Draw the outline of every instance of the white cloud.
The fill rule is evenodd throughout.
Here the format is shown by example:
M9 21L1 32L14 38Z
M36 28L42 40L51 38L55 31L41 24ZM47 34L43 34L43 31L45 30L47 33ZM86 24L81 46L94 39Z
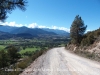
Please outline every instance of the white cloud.
M92 31L90 30L86 30L85 33Z
M9 22L2 23L4 22L0 22L0 25L8 26L12 26L15 27L13 26L20 27L24 25L21 24L16 24L16 22L11 22L7 23Z
M48 28L48 27L40 25L40 26L37 27L39 28Z
M52 26L51 29L58 29L58 27L56 26Z
M33 24L29 24L28 27L31 28L38 28L38 27L37 23L31 23Z
M61 27L53 26L48 28L52 29L56 29L63 30L67 32L71 31L70 30L70 29L63 27Z
M63 30L67 32L70 32L70 29L64 27L60 27L57 29L62 30Z
M36 23L27 24L23 25L22 24L18 24L15 22L6 22L4 23L0 22L0 26L1 25L7 26L6 25L8 26L19 27L25 26L29 28L43 28L56 29L63 30L67 32L71 31L70 30L70 29L64 27L60 27L54 26L48 27L43 25L39 25Z
M92 31L90 30L86 30L86 32Z

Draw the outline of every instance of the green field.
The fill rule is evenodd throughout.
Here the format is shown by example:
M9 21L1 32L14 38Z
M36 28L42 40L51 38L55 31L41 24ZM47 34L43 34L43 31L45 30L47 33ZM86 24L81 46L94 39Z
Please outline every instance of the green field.
M60 40L61 38L60 42L58 39L60 38L56 39L57 40L53 39L47 38L49 39L41 38L36 39L38 38L30 39L21 39L17 40L13 39L5 40L0 40L0 50L4 49L4 48L9 46L12 45L13 45L20 48L20 49L19 53L22 54L26 53L27 52L35 52L37 50L45 50L46 48L46 50L53 47L60 47L65 46L66 41L63 41L61 36ZM65 39L64 37L63 39ZM23 49L24 48L26 49Z
M4 45L0 45L0 50L4 49L6 47Z
M22 54L26 52L30 52L28 51L32 52L38 50L40 50L39 46L38 48L27 48L24 50L22 50L18 53Z

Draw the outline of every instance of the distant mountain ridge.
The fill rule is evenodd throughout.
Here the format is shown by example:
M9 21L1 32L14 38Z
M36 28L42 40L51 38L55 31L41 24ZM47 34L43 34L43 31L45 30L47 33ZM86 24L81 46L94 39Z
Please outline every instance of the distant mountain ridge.
M9 33L14 30L18 28L18 27L6 26L0 25L0 31L6 32L10 32Z
M45 28L41 28L44 30L49 32L53 32L59 35L68 36L70 35L70 33L63 30L53 29Z
M14 35L9 33L0 31L0 39L7 39L8 37L8 39L13 37Z
M18 28L10 32L11 33L15 34L26 33L30 34L34 36L42 35L46 34L53 35L57 35L57 34L53 32L49 32L38 28L34 28L33 30L33 28L21 27L19 28Z
M69 33L65 31L61 30L57 30L57 28L55 31L55 29L41 28L29 28L24 26L22 27L18 27L6 26L0 25L0 32L3 33L4 32L8 37L7 33L8 34L11 36L13 35L17 37L23 37L27 38L25 37L29 38L28 37L32 38L33 37L37 37L41 35L43 36L47 35L45 36L56 35L63 36L61 35L65 36L69 36Z

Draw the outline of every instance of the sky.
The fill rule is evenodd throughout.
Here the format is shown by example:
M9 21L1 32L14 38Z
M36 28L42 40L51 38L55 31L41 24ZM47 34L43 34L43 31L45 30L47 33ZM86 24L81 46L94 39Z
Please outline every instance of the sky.
M100 0L27 0L28 2L28 3L26 7L27 10L25 11L24 12L17 8L18 9L13 10L11 14L8 14L9 17L7 18L5 23L0 23L0 24L12 26L26 26L32 28L48 28L64 30L69 32L70 30L71 25L76 15L80 15L82 18L85 24L85 25L89 26L87 27L87 31L90 30L94 30L99 28L100 26Z

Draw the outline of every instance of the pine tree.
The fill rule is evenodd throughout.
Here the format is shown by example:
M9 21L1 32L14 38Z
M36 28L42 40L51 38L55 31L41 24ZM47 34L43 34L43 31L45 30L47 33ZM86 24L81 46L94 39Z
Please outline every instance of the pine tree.
M7 13L11 13L11 11L15 9L17 7L21 9L21 10L25 10L27 8L25 8L27 1L25 0L0 0L0 21L5 21L5 20L7 17Z
M70 37L72 41L71 42L75 44L79 44L81 42L82 38L83 35L87 27L87 25L84 25L84 21L82 19L79 15L77 15L74 20L70 28Z

